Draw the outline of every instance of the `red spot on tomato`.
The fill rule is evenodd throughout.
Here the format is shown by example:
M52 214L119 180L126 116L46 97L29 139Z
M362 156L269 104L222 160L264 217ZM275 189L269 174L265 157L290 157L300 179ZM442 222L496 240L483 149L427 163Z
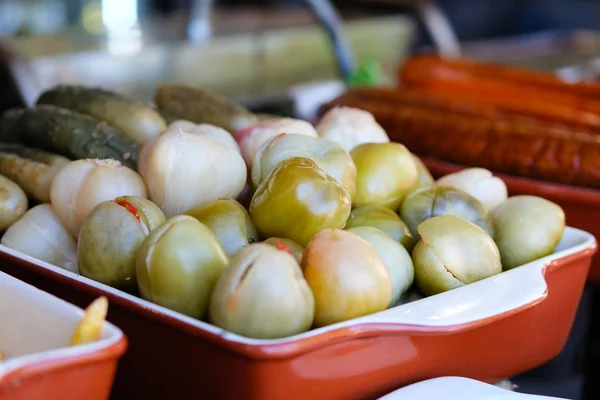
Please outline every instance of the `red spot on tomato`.
M141 223L141 218L137 211L137 209L130 203L125 200L120 199L122 200L115 200L115 203L120 206L123 207L131 214L135 217L137 221Z
M279 242L279 240L276 244L276 248L281 251L284 251L290 254L292 254L290 249L282 242Z

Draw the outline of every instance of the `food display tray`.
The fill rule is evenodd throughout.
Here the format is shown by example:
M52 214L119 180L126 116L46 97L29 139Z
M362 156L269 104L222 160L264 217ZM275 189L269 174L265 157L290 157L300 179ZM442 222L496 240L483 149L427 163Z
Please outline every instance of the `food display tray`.
M118 360L127 347L126 340L121 330L109 323L105 323L101 337L98 341L88 344L69 347L67 345L83 315L82 310L70 304L6 274L0 272L0 348L4 354L5 360L0 362L0 400L29 400L33 399L54 400L105 400L109 398Z
M554 254L512 270L460 288L363 317L317 329L287 338L274 340L251 339L230 333L202 321L193 319L1 246L0 270L83 307L101 293L110 300L109 320L123 330L130 340L129 350L121 361L115 382L113 396L117 399L147 399L188 398L265 400L322 398L346 400L375 398L405 385L438 376L457 375L494 383L542 364L561 352L568 336L597 244L593 235L574 228L566 228L562 241Z
M503 174L495 174L503 179L507 186L509 195L529 195L540 196L556 203L562 207L566 215L566 221L568 225L587 231L596 237L600 237L600 190L554 183ZM456 172L467 167L466 166L423 157L422 159L434 177L438 178L447 174ZM588 281L595 286L600 286L600 258L596 257L592 260Z

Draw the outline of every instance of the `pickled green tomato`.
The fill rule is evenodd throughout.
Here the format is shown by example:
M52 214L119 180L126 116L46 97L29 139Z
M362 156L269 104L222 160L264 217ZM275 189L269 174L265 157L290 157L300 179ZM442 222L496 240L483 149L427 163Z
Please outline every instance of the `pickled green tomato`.
M414 186L418 181L418 171L411 154L404 146L398 143L366 143L356 147L350 152L357 170L356 189L356 194L353 198L353 203L355 207L375 204L394 209L398 208L404 197Z
M383 260L372 245L356 234L348 231L336 229L327 229L318 233L310 242L305 250L301 265L303 269L305 278L315 297L315 326L324 326L384 310L389 306L392 299L392 280Z
M451 187L433 185L422 187L410 193L404 200L400 210L400 216L415 237L417 236L417 227L424 221L433 217L445 215L454 215L474 223L483 229L493 237L494 233L493 225L491 216L482 204L476 199L462 190Z
M546 256L553 252L563 236L565 225L565 214L561 207L545 199L534 196L512 196L495 208L492 213L496 235L495 239L500 251L504 269L511 269Z
M344 228L347 229L364 226L374 227L383 231L399 242L410 252L414 246L415 240L407 226L397 214L387 207L376 205L370 205L359 207L352 210Z
M281 250L283 246L297 261L299 264L301 261L304 250L304 248L292 240L288 239L280 238L276 237L272 237L265 240L264 243L271 245Z
M258 241L258 234L250 217L247 210L238 202L232 199L219 199L201 204L187 211L186 214L192 216L205 225L216 235L229 257L231 257L247 245Z
M203 318L207 309L211 293L219 277L228 265L229 259L215 235L207 227L191 216L181 215L169 219L155 230L145 239L138 253L136 261L136 273L141 296L146 300L195 318Z
M255 243L244 248L231 260L231 264L220 277L211 296L209 314L211 323L238 334L255 338L280 338L303 332L311 328L314 316L314 297L303 276L297 261L285 248L280 249L264 243Z
M427 219L418 226L418 233L421 239L415 246L412 255L415 273L415 280L420 290L426 295L432 295L456 288L500 273L502 269L499 250L491 236L478 226L462 218L451 215L444 215Z
M80 274L96 281L130 292L135 291L136 287L135 261L137 252L148 234L165 220L164 214L154 203L144 198L133 196L124 196L111 201L106 201L99 204L92 210L84 222L78 238L77 255Z
M413 189L415 189L422 186L426 186L435 183L435 180L428 169L418 156L411 154L412 157L418 172L418 177L417 182Z
M401 244L386 233L376 228L365 226L347 229L349 231L356 234L373 246L383 261L390 275L392 283L392 298L389 305L391 307L397 305L402 297L413 283L414 277L414 266L410 254Z
M329 175L335 179L349 191L351 197L355 194L356 174L356 168L350 154L339 144L323 138L297 134L281 134L271 139L260 148L254 158L251 174L252 181L255 187L259 186L272 170L283 161L295 157L307 158L313 161Z
M290 158L280 163L266 178L258 187L253 197L250 207L250 214L260 236L264 238L275 237L290 239L304 247L316 233L324 229L331 228L342 228L350 214L351 204L350 195L347 189L330 176L312 160L305 158Z

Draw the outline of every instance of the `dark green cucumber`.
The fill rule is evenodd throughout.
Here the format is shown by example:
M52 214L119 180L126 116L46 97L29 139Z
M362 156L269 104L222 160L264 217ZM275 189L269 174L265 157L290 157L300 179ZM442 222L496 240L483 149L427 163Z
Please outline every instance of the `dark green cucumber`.
M145 144L165 131L167 126L162 116L155 110L141 101L116 93L98 88L69 85L59 85L44 92L37 101L38 105L44 104L57 106L85 114L107 123L114 127L126 137L139 144Z
M221 127L227 130L232 134L250 124L257 122L257 117L252 113L240 105L233 102L222 96L207 89L179 84L162 84L156 89L154 100L158 108L170 115L199 124L206 123Z
M86 115L50 105L39 105L32 108L14 109L7 111L0 120L0 141L7 143L18 143L61 155L71 159L84 159L88 158L109 159L114 159L135 170L140 146L134 142L124 137L113 127Z

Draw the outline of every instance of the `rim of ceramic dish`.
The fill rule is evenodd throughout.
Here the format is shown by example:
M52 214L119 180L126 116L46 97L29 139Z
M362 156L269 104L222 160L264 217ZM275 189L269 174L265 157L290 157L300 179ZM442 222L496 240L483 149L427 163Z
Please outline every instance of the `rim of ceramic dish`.
M0 364L0 389L5 385L16 379L20 380L24 380L34 376L50 373L53 371L70 368L78 368L86 365L120 358L126 351L128 344L127 340L124 334L120 333L118 335L92 343L65 348L60 348L7 360Z
M209 341L237 355L255 359L278 359L292 357L351 339L387 335L443 335L473 329L527 310L543 302L547 298L546 274L574 260L589 258L595 253L597 246L594 236L582 230L566 227L563 241L568 239L577 243L546 257L491 277L453 290L401 305L373 314L311 330L303 333L280 339L252 339L229 332L203 321L192 318L84 277L25 255L0 244L0 254L42 275L90 294L106 296L110 302L148 318L181 330L189 334ZM476 303L472 301L474 294L485 293L484 300L480 297ZM419 313L429 314L429 318L413 317ZM506 303L498 303L497 298L510 298ZM515 296L506 296L506 291L511 291ZM390 321L390 315L397 319ZM453 301L456 307L450 307Z
M551 182L516 176L492 171L494 175L499 177L505 182L507 186L522 193L534 193L550 199L554 199L558 198L572 203L587 204L600 207L600 190L596 189ZM434 176L441 176L459 171L463 169L472 168L471 166L444 161L419 155L420 158Z

